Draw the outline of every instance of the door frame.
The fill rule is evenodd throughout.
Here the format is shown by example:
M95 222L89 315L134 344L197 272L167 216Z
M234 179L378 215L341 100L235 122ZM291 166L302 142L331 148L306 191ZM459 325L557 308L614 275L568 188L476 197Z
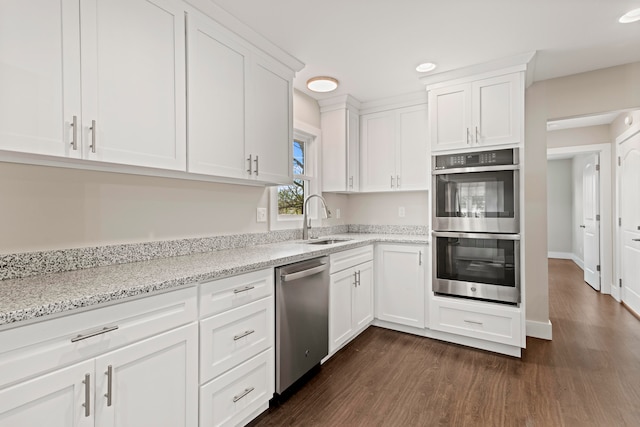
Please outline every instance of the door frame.
M600 241L599 245L601 272L601 281L600 292L604 294L611 294L616 300L620 301L619 287L614 286L614 276L616 284L619 274L617 267L617 254L615 250L618 240L617 234L604 232L613 229L613 223L614 199L611 192L613 175L612 170L612 143L599 144L579 145L547 149L547 160L569 155L592 154L599 154L600 171L599 182L599 209L601 218L599 230ZM608 257L604 254L613 254L613 257Z
M631 138L640 133L640 126L636 125L619 135L615 140L615 156L616 160L615 177L615 194L616 198L615 203L615 218L621 218L621 212L620 203L621 199L620 188L620 166L617 162L621 144ZM618 302L622 302L621 288L619 284L622 277L621 249L622 241L620 227L616 225L614 234L615 238L614 250L615 270L615 281L612 287L616 291L611 294Z

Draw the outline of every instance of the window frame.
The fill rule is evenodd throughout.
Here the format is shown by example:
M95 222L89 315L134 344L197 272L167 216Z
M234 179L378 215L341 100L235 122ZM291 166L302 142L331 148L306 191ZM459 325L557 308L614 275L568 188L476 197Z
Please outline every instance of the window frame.
M293 137L290 143L293 147L293 142L296 140L304 143L305 159L305 168L304 175L293 175L293 168L292 171L292 180L298 176L309 182L305 187L304 201L311 194L321 194L321 189L320 162L319 155L320 151L321 135L321 130L297 121L294 124ZM278 212L278 186L270 187L269 194L269 230L281 230L302 228L302 221L303 215L280 215ZM312 227L321 225L321 218L318 210L319 208L316 197L309 202L307 215L311 220ZM292 168L293 152L291 149L291 156L290 165Z

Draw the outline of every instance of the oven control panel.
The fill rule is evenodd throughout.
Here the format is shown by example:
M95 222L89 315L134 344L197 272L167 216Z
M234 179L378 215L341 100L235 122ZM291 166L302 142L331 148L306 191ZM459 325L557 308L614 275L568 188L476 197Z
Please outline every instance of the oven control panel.
M442 155L435 156L434 161L436 170L486 166L503 165L513 165L518 163L518 153L517 149L505 149L499 150Z

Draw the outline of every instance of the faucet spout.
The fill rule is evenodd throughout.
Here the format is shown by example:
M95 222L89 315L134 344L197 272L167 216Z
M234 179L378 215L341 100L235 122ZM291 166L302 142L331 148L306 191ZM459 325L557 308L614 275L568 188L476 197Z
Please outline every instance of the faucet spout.
M327 205L325 199L321 195L317 194L313 194L308 196L303 205L303 229L302 227L303 235L303 240L309 240L309 231L308 231L311 227L307 216L307 212L308 208L307 208L309 200L315 197L320 199L322 203L324 210L326 218L331 218L331 213Z

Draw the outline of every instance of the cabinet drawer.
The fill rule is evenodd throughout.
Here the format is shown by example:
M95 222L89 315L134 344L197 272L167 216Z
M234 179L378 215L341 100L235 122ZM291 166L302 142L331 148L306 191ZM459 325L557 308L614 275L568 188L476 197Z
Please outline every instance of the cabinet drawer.
M0 332L0 388L19 380L86 359L197 320L197 307L196 288L192 287L82 312ZM77 340L79 335L88 338Z
M336 253L330 255L330 274L332 274L365 262L369 261L373 259L373 245L368 245L368 246L357 248Z
M200 318L205 317L247 304L273 294L274 284L274 274L272 268L262 270L218 280L211 281L203 283L199 286L199 300Z
M521 314L519 309L515 307L503 307L488 303L471 303L454 301L447 299L435 297L432 304L430 325L431 329L509 345L520 346L521 342Z
M267 409L268 401L273 397L275 372L273 348L257 356L205 385L200 388L200 426L236 425L250 420L246 418L262 408Z
M273 346L274 338L274 302L272 296L200 321L200 382L203 383L215 377Z

